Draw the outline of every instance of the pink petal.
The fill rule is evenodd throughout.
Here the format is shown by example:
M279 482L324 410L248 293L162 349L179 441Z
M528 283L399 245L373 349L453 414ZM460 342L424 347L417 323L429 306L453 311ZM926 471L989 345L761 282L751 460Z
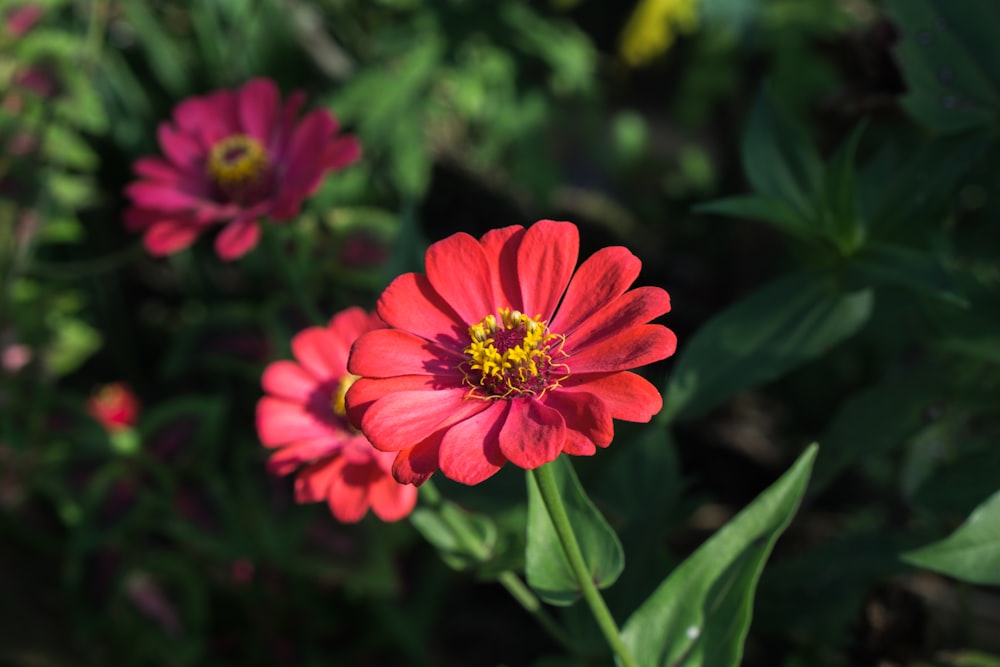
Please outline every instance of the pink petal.
M573 375L562 383L559 389L559 393L576 392L589 392L599 397L609 409L613 418L633 422L646 423L662 409L662 398L656 387L639 375L629 372L619 372L605 375Z
M226 261L230 261L240 258L256 246L260 235L260 227L256 219L246 217L242 217L234 220L225 226L215 239L215 249L220 258Z
M410 448L399 451L396 455L392 468L392 475L400 484L420 486L435 472L440 468L439 461L439 450L444 432L439 432Z
M360 378L349 389L345 397L348 421L359 428L364 414L374 401L390 393L398 391L421 390L428 390L441 388L434 377L425 375L412 375L384 379Z
M495 313L498 305L493 297L492 285L487 258L478 241L466 233L457 233L431 245L427 251L425 260L427 277L434 289L454 310L467 325L477 323L487 315Z
M315 109L306 115L294 130L286 152L281 161L287 166L282 182L287 185L304 194L310 191L323 169L323 165L321 159L326 146L335 132L336 125L330 113L323 109Z
M451 349L463 348L468 337L468 327L435 291L425 276L413 273L398 276L383 292L378 302L377 309L380 316L390 326L407 331Z
M186 185L190 185L190 180L184 172L161 158L153 157L145 157L137 160L132 167L135 173L142 178L177 187L182 182Z
M133 232L142 230L156 222L163 220L165 214L159 211L150 209L131 207L125 211L123 218L126 229Z
M173 186L150 182L139 181L131 184L126 189L126 193L137 206L169 212L185 212L199 207L204 204L204 199L199 196L188 193Z
M576 265L579 249L579 231L573 223L542 220L531 226L526 232L518 248L517 265L517 274L520 282L524 313L530 316L541 314L543 320L552 320L552 315L568 284Z
M204 96L191 98L180 103L174 110L174 118L180 128L198 138L205 151L224 138L240 133L235 92L228 90L219 90Z
M628 249L621 247L606 247L598 251L582 263L572 279L557 313L550 323L550 330L564 335L572 333L576 326L596 312L623 294L638 276L642 264Z
M376 448L386 451L398 451L415 445L436 432L482 411L487 407L484 401L466 398L467 390L459 389L427 391L404 391L388 394L374 402L365 413L362 420L362 430Z
M362 148L359 140L355 137L351 135L345 135L335 139L328 144L323 154L322 163L325 170L340 170L356 162L361 158L362 152Z
M328 504L334 517L344 523L354 523L360 521L365 515L369 508L369 489L375 477L372 464L358 465L352 464L345 461L339 470L340 474L332 476L328 493Z
M300 111L306 100L305 92L295 91L287 100L282 110L280 119L273 131L268 146L268 152L275 157L276 162L283 162L290 140L294 133Z
M266 447L278 446L300 440L324 437L335 431L330 425L321 421L306 411L304 405L273 397L266 396L257 401L256 422L259 438Z
M277 448L268 460L267 468L271 474L284 475L288 474L300 467L329 457L337 453L352 436L348 433L338 433L331 431L328 435L292 442Z
M181 170L193 172L204 168L207 156L207 147L202 146L195 138L174 128L171 124L164 122L157 127L158 139L161 149L166 157Z
M669 311L670 307L669 297L666 291L657 287L641 287L625 293L604 307L599 309L590 317L577 326L574 332L568 336L564 350L572 355L574 350L582 349L616 335L637 325L644 324ZM567 333L559 329L558 333Z
M391 522L401 520L410 514L416 505L419 490L414 486L407 484L400 484L390 476L382 476L369 487L369 498L374 514L384 521Z
M672 331L660 325L646 325L627 329L612 337L574 352L565 361L570 368L571 374L611 372L633 369L669 357L676 349L676 338Z
M339 469L344 465L335 458L328 458L305 467L298 473L295 483L295 494L297 503L307 503L323 501L327 499L332 481L339 473Z
M612 441L614 433L611 411L598 396L583 391L575 392L564 392L555 390L546 394L542 402L548 407L557 411L564 419L567 429L578 432L600 447L607 447Z
M533 469L552 461L562 452L566 436L566 427L563 417L556 411L533 399L519 399L508 402L512 405L499 435L500 448L505 457L520 468Z
M262 387L266 393L295 402L306 403L319 384L318 380L323 380L327 378L317 378L309 373L298 364L287 360L279 360L268 365L262 376Z
M238 92L237 107L240 123L244 132L261 142L261 146L267 146L279 112L280 96L277 87L273 81L263 78L256 78L247 82Z
M487 407L479 413L456 424L445 432L441 441L438 457L443 474L454 481L470 485L477 484L496 473L507 461L501 452L498 440L511 403L507 401L497 401L486 401Z
M186 220L167 219L153 223L146 229L143 240L147 251L154 256L164 256L187 248L195 241L201 229Z
M295 357L309 373L320 380L335 379L342 377L346 372L346 349L340 341L326 328L317 326L306 329L294 336L291 343L292 350Z
M489 264L494 296L498 307L508 307L515 310L523 311L520 288L517 272L517 259L518 249L525 232L524 226L515 225L489 231L481 237L480 242Z
M436 375L457 383L461 382L462 374L458 367L465 359L464 354L434 344L405 331L391 329L381 329L365 333L354 344L348 366L349 371L358 376L384 378L400 375Z

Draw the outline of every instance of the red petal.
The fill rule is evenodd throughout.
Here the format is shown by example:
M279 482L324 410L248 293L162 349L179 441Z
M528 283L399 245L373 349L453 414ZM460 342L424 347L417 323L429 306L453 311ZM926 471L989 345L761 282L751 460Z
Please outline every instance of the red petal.
M573 375L562 383L559 389L559 393L576 392L589 392L599 397L609 409L613 418L627 421L645 423L662 409L662 397L655 386L637 374L629 372L620 372L606 375Z
M412 485L399 483L390 476L382 476L369 487L369 498L374 514L384 521L391 522L401 520L411 513L416 504L419 489Z
M497 307L508 307L515 310L523 311L520 288L517 272L517 251L525 232L524 226L517 225L491 230L481 237L480 242L489 263L494 296Z
M578 431L567 429L566 434L566 441L563 448L565 454L577 456L591 456L595 454L597 449L593 441L588 438Z
M360 378L349 389L345 397L348 421L359 428L364 414L374 401L388 394L399 391L440 389L438 382L434 377L425 375L412 375L384 379Z
M439 459L439 450L444 432L440 432L414 446L400 451L396 456L392 468L393 477L401 484L420 486L435 472L440 468Z
M343 464L335 458L329 458L312 464L303 468L297 475L295 483L295 495L297 503L308 503L322 501L328 499L330 486Z
M600 309L613 301L623 294L638 276L642 264L628 249L621 247L608 247L600 250L583 262L573 277L557 313L550 323L550 330L565 335L570 334L582 322Z
M441 469L444 475L455 481L470 485L477 484L496 473L507 462L500 450L498 439L508 411L510 402L502 401L486 401L486 409L479 413L454 425L444 433L440 444L439 459Z
M312 393L317 387L319 378L313 376L296 363L285 360L279 360L268 365L262 376L262 387L266 393L300 403L306 403Z
M297 441L278 447L268 460L267 468L270 473L278 475L285 475L304 465L310 464L319 460L328 458L338 452L346 442L350 440L352 434L331 432L325 436Z
M487 407L483 401L466 398L467 391L463 388L445 390L419 391L404 391L388 394L374 402L365 413L362 420L362 430L376 448L386 451L398 451L415 445L436 432L482 411Z
M574 350L580 350L639 325L646 323L669 311L670 307L669 297L666 291L658 287L640 287L626 293L604 307L599 309L590 317L577 326L575 331L567 337L565 351L572 355ZM562 333L568 333L561 330L553 330Z
M360 465L344 462L338 474L332 477L328 491L328 504L335 518L344 523L354 523L360 521L365 515L369 508L369 489L379 471L374 470L371 463Z
M319 380L326 380L339 378L346 374L346 358L347 350L339 340L329 331L325 328L316 326L304 330L293 337L291 345L294 356L310 374Z
M478 241L466 233L457 233L431 245L427 251L425 260L427 277L434 289L454 310L465 324L478 323L483 317L496 311L497 305L493 297L491 280L487 258Z
M511 462L524 469L533 469L552 461L562 452L566 436L566 427L563 417L556 411L533 399L517 399L510 402L511 408L499 436L500 450Z
M377 309L380 316L390 326L407 331L451 349L462 349L468 337L467 326L437 293L423 274L408 273L397 277L384 291L379 299Z
M360 335L372 329L385 327L377 317L370 314L361 307L353 306L339 312L332 316L326 328L337 340L341 349L348 351Z
M238 112L241 125L245 133L257 139L263 146L267 146L279 112L280 98L277 87L272 80L262 78L257 78L249 81L241 88L238 94Z
M543 320L552 320L552 315L568 284L576 265L579 249L579 235L577 227L573 223L542 220L531 226L525 234L519 246L517 260L517 273L520 282L524 313L530 316L541 314Z
M256 246L260 235L260 227L256 219L249 218L238 218L225 226L215 239L215 248L220 258L226 261L230 261L240 258Z
M591 393L583 392L563 392L556 390L546 394L542 402L547 406L559 412L563 418L568 429L578 432L600 447L607 447L613 439L614 431L611 411L599 397Z
M461 383L462 374L458 367L465 359L464 354L434 344L405 331L390 329L379 329L364 334L356 342L352 350L348 368L352 374L367 377L385 378L402 375L436 375L453 381L456 385Z
M676 349L676 338L672 331L660 325L652 325L648 324L630 328L598 343L573 352L565 362L569 366L571 375L577 373L595 373L612 372L633 369L669 357Z
M152 223L146 230L143 239L145 247L153 256L164 256L182 250L188 247L194 242L202 229L186 220L167 219Z
M300 440L323 437L337 431L330 425L322 422L306 411L304 405L273 397L265 396L257 403L256 420L258 434L262 443L268 447L278 446Z

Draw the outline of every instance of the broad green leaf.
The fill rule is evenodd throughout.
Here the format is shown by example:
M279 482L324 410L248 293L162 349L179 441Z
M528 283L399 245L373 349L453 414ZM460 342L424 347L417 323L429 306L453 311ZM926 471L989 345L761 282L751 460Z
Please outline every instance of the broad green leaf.
M851 262L853 269L859 273L861 278L872 285L889 285L901 287L964 307L968 306L967 300L959 294L948 271L929 253L901 246L886 244L869 244Z
M784 201L796 211L804 224L814 224L816 211L814 199L820 192L823 164L808 134L776 108L766 92L762 91L756 99L742 143L742 155L744 172L757 193Z
M903 555L903 559L912 564L940 572L964 581L985 585L1000 585L1000 492L996 492L973 512L965 523L946 539Z
M442 559L450 567L456 570L472 569L489 559L497 538L496 528L491 519L480 515L469 513L450 501L442 500L430 507L421 505L410 516L411 522L417 529L438 551Z
M860 214L860 204L856 184L855 161L858 145L867 124L861 122L854 129L849 137L839 146L826 167L824 174L824 214L828 219L829 232L841 250L848 254L858 248L864 241L866 230Z
M624 554L617 536L584 492L568 458L562 455L550 464L557 486L593 581L600 589L614 584L624 567ZM543 600L554 605L570 605L581 596L580 588L571 569L532 473L527 473L528 497L528 517L525 571L528 583Z
M998 488L996 470L1000 470L1000 449L995 447L995 442L989 441L984 449L940 466L916 491L911 501L919 507L942 513L967 514Z
M818 236L818 230L815 226L803 221L801 217L790 205L779 199L764 195L755 194L751 195L730 197L697 205L694 209L695 212L745 218L767 223L786 235L807 241L815 241Z
M805 491L818 446L812 444L799 458L791 469L714 535L670 574L623 626L622 638L638 664L648 667L735 667L739 663L752 614L753 595L763 567L777 539L791 521Z
M871 290L842 294L832 279L807 271L800 271L773 282L718 314L696 332L690 341L682 345L677 365L665 392L665 406L661 418L667 420L675 417L690 418L702 415L738 391L767 382L828 351L832 346L854 334L868 319L872 306Z
M137 34L137 43L144 51L159 83L175 98L181 97L188 89L190 52L165 30L160 18L152 11L146 2L128 2L123 4L124 15Z
M988 1L920 0L887 0L887 6L902 34L896 51L906 79L908 92L903 99L904 107L918 119L939 132L953 132L982 127L995 131L1000 110L1000 49L997 44L995 27L1000 23L1000 4Z

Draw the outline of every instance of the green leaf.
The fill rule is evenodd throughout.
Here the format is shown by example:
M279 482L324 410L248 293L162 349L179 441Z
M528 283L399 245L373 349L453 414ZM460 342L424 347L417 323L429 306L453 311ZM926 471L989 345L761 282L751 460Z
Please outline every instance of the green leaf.
M698 549L667 577L640 608L630 617L623 627L622 638L639 665L647 666L696 667L738 666L751 619L753 597L763 566L777 539L791 521L805 491L818 446L812 445L801 455L792 468Z
M982 127L995 129L1000 108L1000 50L996 45L995 26L1000 24L1000 5L993 2L955 2L951 0L887 0L887 7L902 33L897 49L898 59L903 69L908 91L903 100L904 107L915 117L938 132L947 133Z
M800 271L773 282L718 314L698 330L690 341L682 345L676 368L666 389L665 406L661 418L667 420L675 417L692 418L702 415L733 394L776 378L805 362L827 352L832 346L854 334L868 319L872 306L872 295L869 289L842 295L832 279L807 271Z
M742 151L743 165L747 178L758 193L784 201L796 211L803 221L816 220L814 198L820 193L823 165L814 145L805 130L792 122L774 105L766 91L760 91L750 115L749 124L743 138Z
M617 536L585 493L567 457L561 456L549 464L589 571L598 588L604 588L614 583L624 568L624 554ZM543 600L554 605L570 605L581 596L581 592L532 473L528 472L528 520L525 570L528 583Z
M886 244L871 244L852 260L852 268L859 273L861 278L872 285L889 285L901 287L942 300L961 307L968 307L968 301L958 293L950 274L930 253L901 246Z
M857 150L862 135L866 127L866 123L860 123L854 129L849 137L840 145L827 166L824 175L824 215L828 217L830 231L839 248L848 253L852 252L863 243L866 231L860 213L860 204L856 184L855 162Z
M903 559L912 564L930 569L969 582L985 585L1000 585L1000 491L998 491L972 512L967 521L946 539L903 555Z
M420 506L411 515L411 523L438 551L442 559L450 567L456 570L472 569L489 559L497 538L497 528L488 517L470 513L450 501L442 500L432 507ZM470 543L466 535L472 536L476 542Z
M764 195L756 195L737 196L700 204L694 207L695 212L751 219L767 223L786 235L807 241L815 241L818 235L816 226L803 219L790 205L779 199Z

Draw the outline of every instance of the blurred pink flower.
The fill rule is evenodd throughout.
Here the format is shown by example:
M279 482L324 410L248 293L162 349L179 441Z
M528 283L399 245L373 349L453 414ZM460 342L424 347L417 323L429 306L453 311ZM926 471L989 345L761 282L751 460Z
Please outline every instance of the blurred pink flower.
M96 420L110 433L118 432L131 427L136 423L140 410L140 405L138 399L127 384L122 382L117 382L100 387L88 400L86 406L88 413Z
M268 462L272 473L283 475L300 468L295 484L296 498L299 503L326 501L335 517L345 523L359 522L370 508L383 521L401 520L412 511L417 499L417 488L399 484L392 476L391 468L394 455L375 450L365 437L349 425L345 417L344 394L356 378L345 370L351 344L363 333L384 326L378 318L354 306L335 315L326 327L310 327L292 338L292 349L297 361L275 361L263 373L262 384L268 395L260 399L257 408L257 429L263 445L277 449Z
M133 204L124 217L128 229L143 232L145 248L154 255L167 255L190 246L202 232L218 224L224 227L215 240L216 251L225 261L239 258L255 246L260 234L258 219L265 216L280 221L296 216L303 201L317 190L326 172L346 167L360 158L361 148L355 137L337 134L338 123L326 109L317 109L297 118L306 96L296 91L282 106L277 85L266 78L252 79L238 90L220 90L204 96L189 98L175 107L172 122L162 122L157 133L165 158L143 157L133 165L139 179L125 189Z
M21 37L35 25L44 13L44 7L37 3L26 3L12 6L4 11L3 18L3 23L6 31L15 37Z
M11 343L3 346L0 350L0 366L6 373L13 374L19 371L30 362L33 356L31 348L26 345L18 343Z

